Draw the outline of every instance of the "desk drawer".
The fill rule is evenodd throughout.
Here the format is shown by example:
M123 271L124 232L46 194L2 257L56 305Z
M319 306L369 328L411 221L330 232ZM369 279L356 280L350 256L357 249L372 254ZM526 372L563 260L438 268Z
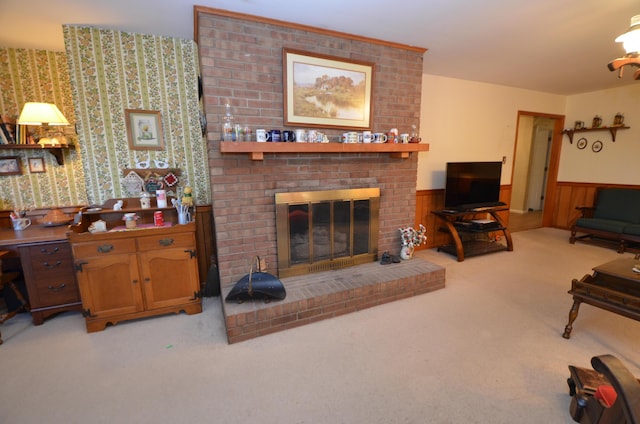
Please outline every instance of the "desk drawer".
M26 249L34 262L47 262L51 263L62 258L71 258L71 248L69 243L65 242L60 243L42 244L41 245L31 246Z
M131 238L132 239L120 239L99 241L82 243L75 243L73 246L73 255L75 259L100 256L112 255L117 254L134 253L136 250L135 243L135 239Z
M160 249L182 247L195 249L195 240L192 232L187 232L183 233L179 233L145 237L138 238L137 242L139 251L157 250Z
M51 306L78 302L80 298L78 286L74 274L70 276L64 277L42 279L34 282L33 287L35 286L35 293L29 292L30 296L37 296L38 302L31 302L41 308Z
M73 261L70 244L66 241L62 242L42 243L19 247L24 276L31 306L32 313L45 308L50 308L73 303L78 303L80 299L78 287L75 276ZM42 323L42 318L34 316L34 324Z

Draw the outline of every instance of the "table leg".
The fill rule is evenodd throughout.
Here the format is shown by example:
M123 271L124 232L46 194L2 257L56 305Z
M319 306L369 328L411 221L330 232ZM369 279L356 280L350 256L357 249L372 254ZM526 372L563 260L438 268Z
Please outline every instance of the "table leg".
M575 320L577 317L581 301L577 299L574 298L574 301L572 306L569 312L569 319L568 323L565 327L564 333L563 333L562 337L566 339L570 339L570 334L572 330L572 325Z

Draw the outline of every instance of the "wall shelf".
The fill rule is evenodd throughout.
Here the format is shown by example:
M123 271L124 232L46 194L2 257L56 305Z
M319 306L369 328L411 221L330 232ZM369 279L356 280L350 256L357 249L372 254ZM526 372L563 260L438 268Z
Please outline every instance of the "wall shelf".
M63 156L64 150L75 149L75 145L70 145L64 146L60 145L54 146L48 146L44 147L40 145L36 144L4 144L0 145L0 149L29 149L46 150L56 158L58 165L64 165L64 154Z
M264 160L264 153L299 154L338 153L354 154L361 153L390 153L390 157L405 159L409 157L412 152L429 151L429 144L425 143L410 143L404 144L378 143L304 143L272 142L228 142L222 141L220 144L220 152L224 154L234 154L243 153L248 155L251 160Z
M563 130L563 134L568 135L571 145L573 142L573 137L574 133L578 133L598 131L608 131L611 133L612 141L615 142L616 138L616 134L618 130L631 128L627 126L612 126L610 127L589 128L577 129L573 129Z

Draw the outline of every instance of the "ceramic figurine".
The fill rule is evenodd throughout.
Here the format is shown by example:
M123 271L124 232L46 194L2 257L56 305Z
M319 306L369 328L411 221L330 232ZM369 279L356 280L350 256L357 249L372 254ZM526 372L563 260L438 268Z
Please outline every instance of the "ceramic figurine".
M186 186L183 191L183 194L181 200L181 204L184 205L189 206L193 206L192 192L192 188L188 186Z

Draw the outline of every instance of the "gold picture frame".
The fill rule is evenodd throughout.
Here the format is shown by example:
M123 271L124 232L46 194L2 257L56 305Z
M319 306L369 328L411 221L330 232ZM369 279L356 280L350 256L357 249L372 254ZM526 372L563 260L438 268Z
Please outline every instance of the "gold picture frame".
M283 53L284 117L284 124L290 126L300 126L328 128L371 129L373 109L372 102L372 83L374 75L374 64L372 63L284 48Z
M159 111L143 110L125 109L125 115L127 134L129 146L130 150L164 150L165 147L162 128L161 115Z
M22 174L22 169L20 160L20 156L0 156L0 176L9 175L18 175Z

